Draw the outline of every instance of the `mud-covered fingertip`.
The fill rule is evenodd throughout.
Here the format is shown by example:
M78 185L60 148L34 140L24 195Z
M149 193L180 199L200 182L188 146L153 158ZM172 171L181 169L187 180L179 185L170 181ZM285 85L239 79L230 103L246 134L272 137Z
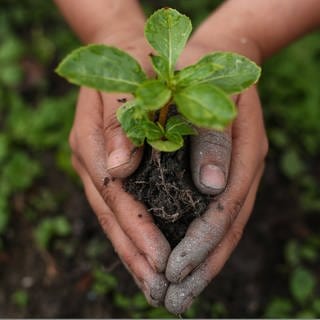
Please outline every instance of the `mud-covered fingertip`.
M176 315L180 315L186 311L192 304L194 300L194 297L185 293L184 290L179 289L179 285L171 284L168 289L167 292L164 302L164 305L167 310L171 313Z
M163 274L159 274L151 280L147 282L145 282L143 286L144 288L143 292L144 292L146 298L149 304L155 307L158 307L163 305L167 290L169 285L168 281Z
M194 249L193 242L191 238L187 236L180 241L180 242L174 249L169 256L167 264L165 273L166 277L170 282L175 284L179 283L194 269L195 265L194 265L190 255Z

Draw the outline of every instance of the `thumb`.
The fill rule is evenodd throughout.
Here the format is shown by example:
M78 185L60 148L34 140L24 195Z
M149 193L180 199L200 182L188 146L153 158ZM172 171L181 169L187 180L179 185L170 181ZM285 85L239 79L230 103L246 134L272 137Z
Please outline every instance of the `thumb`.
M192 137L191 142L191 169L194 183L199 190L203 193L212 195L216 195L222 192L225 188L227 181L230 163L232 146L231 131L230 127L223 132L213 131L205 129L198 129L199 135Z
M107 155L106 160L106 164L108 172L112 177L119 178L126 178L136 170L141 160L142 154L142 149L135 146L133 144L127 137L122 129L120 124L116 117L116 111L126 100L132 98L128 95L110 94L102 94L103 112L104 133L105 147Z

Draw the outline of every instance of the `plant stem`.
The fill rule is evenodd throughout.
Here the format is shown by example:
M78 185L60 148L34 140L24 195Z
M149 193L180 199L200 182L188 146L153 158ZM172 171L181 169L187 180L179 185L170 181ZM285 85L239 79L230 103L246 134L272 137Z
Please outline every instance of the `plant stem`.
M163 127L165 126L169 110L170 104L171 104L171 100L169 100L169 101L165 106L161 108L158 121L161 125Z

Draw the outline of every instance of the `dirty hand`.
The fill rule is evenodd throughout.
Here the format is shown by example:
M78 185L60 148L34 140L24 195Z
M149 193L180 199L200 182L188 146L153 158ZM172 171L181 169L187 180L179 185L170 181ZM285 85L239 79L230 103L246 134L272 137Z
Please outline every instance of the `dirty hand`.
M202 192L217 195L211 203L205 213L191 223L184 238L174 249L169 257L168 264L166 270L166 276L170 283L165 300L165 307L174 314L182 314L192 302L220 271L241 238L243 230L252 210L258 185L264 168L264 159L266 155L268 146L264 126L261 106L256 88L252 87L234 99L238 108L238 115L232 126L224 132L216 132L205 130L201 130L199 135L192 140L191 162L193 177L195 184ZM198 48L194 48L182 58L187 59L196 55Z
M143 205L123 190L121 178L126 177L134 171L139 163L142 151L136 149L123 133L115 116L115 110L121 105L120 101L125 95L106 94L85 88L81 88L78 100L75 118L70 137L70 143L73 154L72 158L74 167L82 179L87 197L104 231L109 238L122 261L130 272L150 303L156 306L162 304L167 288L167 281L163 274L166 267L166 262L171 250L167 241L161 232L154 223L152 218ZM118 43L113 45L120 47L135 56L143 66L147 69L149 59L148 55L150 48L146 49L146 45L143 39L135 39L122 45ZM104 42L110 44L110 41Z

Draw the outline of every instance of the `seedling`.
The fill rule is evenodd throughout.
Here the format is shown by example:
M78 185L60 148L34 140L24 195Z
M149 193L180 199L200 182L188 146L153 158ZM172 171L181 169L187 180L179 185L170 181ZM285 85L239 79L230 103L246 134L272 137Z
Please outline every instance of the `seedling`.
M158 54L150 56L156 77L148 78L137 61L125 52L113 47L102 45L90 45L77 49L67 56L56 69L57 73L75 84L89 87L108 92L121 92L133 94L134 98L124 103L117 111L117 117L125 133L136 146L142 146L146 140L155 150L170 152L176 151L184 145L184 136L197 134L196 127L200 127L217 130L223 130L236 116L236 108L229 96L241 92L256 82L260 75L260 69L256 64L245 57L231 52L213 52L203 57L196 63L178 71L175 68L178 59L186 44L192 30L191 22L188 17L171 8L163 8L151 15L145 24L145 35L148 41ZM173 105L176 112L168 112Z

